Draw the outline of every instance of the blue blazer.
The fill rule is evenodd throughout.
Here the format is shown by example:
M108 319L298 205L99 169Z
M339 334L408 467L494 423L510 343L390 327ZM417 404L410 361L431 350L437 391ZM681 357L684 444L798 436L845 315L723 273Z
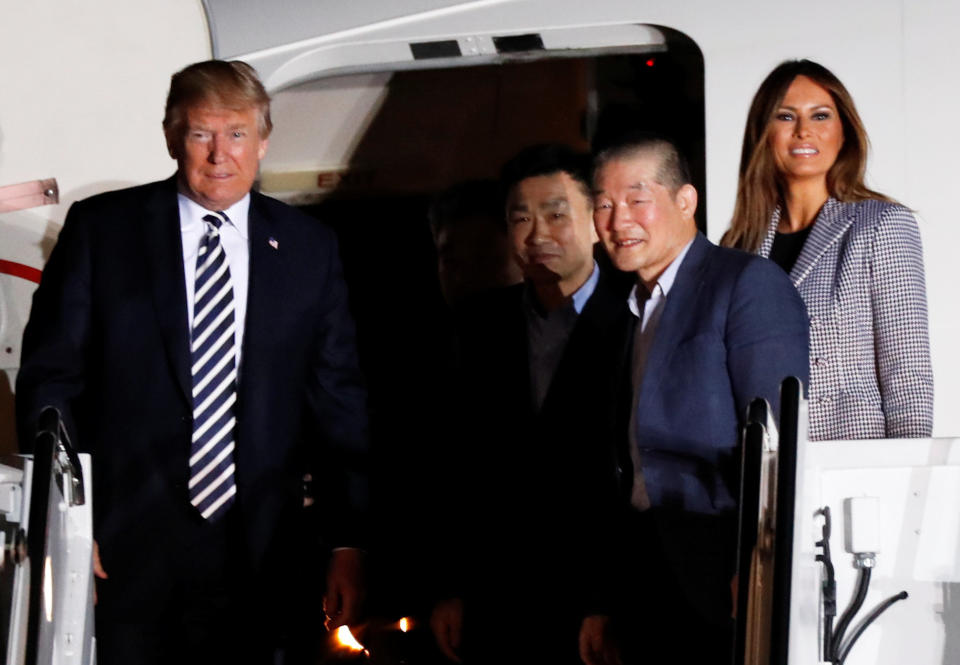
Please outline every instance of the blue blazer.
M17 409L21 446L29 450L38 411L47 404L59 407L79 448L93 454L94 528L106 571L129 586L124 592L149 599L163 583L163 562L153 553L163 550L171 526L182 522L190 507L187 486L192 420L189 338L176 185L172 179L99 195L72 205L37 290L24 336L22 361L17 383ZM252 192L249 214L250 271L247 315L239 380L236 449L237 512L251 570L277 565L301 535L303 473L312 470L324 495L317 503L331 506L323 524L328 545L356 545L366 491L361 461L367 448L365 391L357 365L354 331L333 231L294 209Z
M722 626L730 617L730 582L735 568L740 433L749 403L759 396L767 399L775 410L779 409L779 386L785 377L796 376L806 383L808 372L808 324L803 302L783 271L771 262L737 250L718 248L698 233L680 265L647 356L635 413L636 440L651 510L639 515L628 509L623 528L618 565L629 571L645 565L647 549L659 549L661 565L668 565L687 603L711 623ZM624 398L620 400L622 431L626 434L630 411ZM629 606L638 602L638 590L626 590L620 599ZM635 330L638 318L629 313L628 333ZM629 468L630 456L621 453L622 467ZM661 572L652 568L641 573L655 577Z
M737 503L739 458L736 453L748 404L757 397L766 398L778 413L780 384L785 377L796 376L806 384L808 373L808 323L803 302L785 274L775 264L740 251L716 247L699 233L683 260L667 300L648 355L637 404L636 431L647 489L652 505L712 516L733 511Z

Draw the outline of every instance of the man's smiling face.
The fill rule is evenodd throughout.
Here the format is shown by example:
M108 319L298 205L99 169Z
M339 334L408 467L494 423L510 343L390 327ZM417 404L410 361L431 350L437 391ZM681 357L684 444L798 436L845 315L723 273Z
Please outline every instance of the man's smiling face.
M635 155L613 159L602 166L595 176L594 216L597 232L614 265L620 270L637 273L645 283L654 282L697 232L693 217L696 207L696 191L691 185L682 185L675 194L658 182L659 159L655 154L639 153Z

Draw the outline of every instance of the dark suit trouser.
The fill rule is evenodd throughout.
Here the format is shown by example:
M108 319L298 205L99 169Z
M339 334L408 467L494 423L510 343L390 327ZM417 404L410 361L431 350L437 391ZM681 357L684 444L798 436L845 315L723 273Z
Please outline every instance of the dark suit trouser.
M730 518L658 511L654 509L645 513L631 513L621 551L622 591L614 626L625 664L668 663L707 665L728 665L731 661L733 630L730 590L736 537L735 524Z
M555 523L545 517L531 517L515 523L504 523L499 546L483 550L482 557L475 550L469 560L470 585L464 596L464 618L462 656L465 665L519 665L546 663L553 665L580 665L578 642L579 630L585 608L583 585L588 552L573 533L564 534Z
M98 665L163 664L173 663L215 665L219 663L272 663L271 627L260 619L270 613L256 607L257 595L244 572L239 553L243 551L235 511L231 512L213 524L186 514L178 534L169 534L164 552L157 552L164 560L167 582L160 598L132 599L125 594L124 573L119 571L105 580L98 580L97 631Z
M462 653L464 665L536 665L543 662L552 665L581 665L578 650L578 637L581 620L580 609L565 592L569 581L562 570L555 584L547 586L546 581L533 585L510 584L496 589L489 589L490 595L467 597L465 601ZM551 566L551 562L544 561L543 567Z

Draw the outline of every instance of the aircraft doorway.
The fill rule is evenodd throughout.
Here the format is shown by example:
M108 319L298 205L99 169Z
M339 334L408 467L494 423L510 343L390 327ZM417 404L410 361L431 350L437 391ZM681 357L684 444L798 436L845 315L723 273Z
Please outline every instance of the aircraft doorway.
M429 595L423 584L433 563L428 555L444 531L442 486L457 479L445 478L448 449L457 445L457 430L470 424L450 422L442 411L451 391L448 370L454 355L449 314L437 277L437 257L427 217L437 194L460 183L495 181L503 163L525 145L557 141L587 152L635 130L655 131L673 138L690 159L694 184L705 199L703 60L698 47L685 36L665 30L666 48L609 54L527 58L502 64L346 75L304 83L274 95L274 132L262 172L262 191L296 204L337 231L357 327L361 362L369 384L374 465L374 543L370 544L371 584L370 613L397 618L422 612ZM699 206L698 225L706 229L705 205Z

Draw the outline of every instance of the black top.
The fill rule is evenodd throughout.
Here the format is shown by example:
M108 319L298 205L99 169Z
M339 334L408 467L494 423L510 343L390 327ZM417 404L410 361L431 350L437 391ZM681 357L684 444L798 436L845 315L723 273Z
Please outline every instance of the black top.
M799 231L788 233L776 232L774 241L769 256L769 258L779 265L789 275L800 254L807 238L813 225L812 224Z

